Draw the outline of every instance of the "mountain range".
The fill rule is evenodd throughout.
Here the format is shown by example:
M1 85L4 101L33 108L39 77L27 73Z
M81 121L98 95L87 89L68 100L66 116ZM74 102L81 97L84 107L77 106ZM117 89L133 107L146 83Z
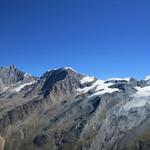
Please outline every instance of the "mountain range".
M113 78L105 80L98 79L95 77L83 74L76 71L70 67L66 67L47 71L40 77L35 77L25 72L19 70L13 65L6 67L0 67L0 150L150 150L150 76L148 76L143 80L138 80L131 77L129 78Z

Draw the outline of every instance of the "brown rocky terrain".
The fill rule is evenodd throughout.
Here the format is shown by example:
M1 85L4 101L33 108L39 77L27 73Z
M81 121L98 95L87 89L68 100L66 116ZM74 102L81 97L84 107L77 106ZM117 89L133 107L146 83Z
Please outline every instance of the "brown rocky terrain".
M17 69L15 66L10 66L6 68L1 67L0 72L0 149L5 150L85 150L150 150L150 119L149 121L150 114L150 80L136 80L132 78L101 80L81 74L72 69L67 67L48 71L40 77L34 77Z

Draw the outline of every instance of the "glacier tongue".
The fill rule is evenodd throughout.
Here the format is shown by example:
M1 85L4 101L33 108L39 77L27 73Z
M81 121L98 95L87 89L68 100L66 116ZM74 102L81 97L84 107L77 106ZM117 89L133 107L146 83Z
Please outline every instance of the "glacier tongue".
M138 80L131 78L113 78L106 80L99 80L94 77L76 72L71 68L61 68L44 73L39 79L31 76L26 73L18 71L12 66L12 67L6 69L1 69L2 74L0 76L4 83L8 80L8 76L10 80L3 89L3 93L0 93L0 138L3 134L7 149L23 149L21 150L30 149L34 150L41 149L61 149L63 150L72 148L72 150L82 149L91 150L121 150L130 149L130 143L133 148L134 149L138 150L139 146L142 147L141 150L149 150L150 140L150 94L150 80ZM140 140L135 143L136 138ZM14 79L13 73L17 78ZM0 139L0 148L1 146L1 137Z

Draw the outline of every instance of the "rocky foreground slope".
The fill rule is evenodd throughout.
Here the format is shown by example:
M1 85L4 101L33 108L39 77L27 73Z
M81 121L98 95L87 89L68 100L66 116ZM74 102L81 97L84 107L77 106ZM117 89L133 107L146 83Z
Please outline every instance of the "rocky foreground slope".
M137 80L132 78L118 79L119 78L104 80L99 80L95 78L81 74L68 67L48 71L39 78L30 75L19 70L14 66L10 66L5 68L1 67L0 70L0 149L3 150L83 150L150 150L150 78L146 78L146 80Z

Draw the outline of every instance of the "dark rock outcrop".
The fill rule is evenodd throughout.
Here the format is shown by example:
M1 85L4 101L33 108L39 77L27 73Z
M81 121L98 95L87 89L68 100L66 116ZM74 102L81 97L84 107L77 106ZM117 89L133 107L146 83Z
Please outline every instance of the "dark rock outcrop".
M35 78L28 74L18 70L15 66L10 66L6 68L1 67L0 72L0 149L5 150L71 150L129 150L127 149L136 150L148 150L150 147L150 119L149 121L150 115L150 93L149 80L137 80L133 78L127 79L115 79L103 81L79 73L70 68L64 68L48 71L39 78Z

